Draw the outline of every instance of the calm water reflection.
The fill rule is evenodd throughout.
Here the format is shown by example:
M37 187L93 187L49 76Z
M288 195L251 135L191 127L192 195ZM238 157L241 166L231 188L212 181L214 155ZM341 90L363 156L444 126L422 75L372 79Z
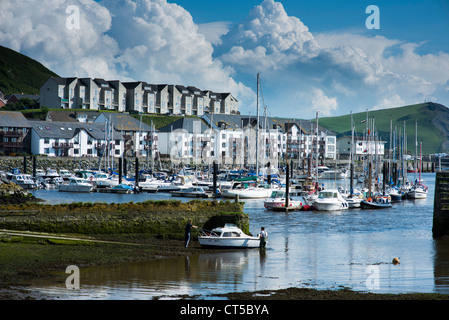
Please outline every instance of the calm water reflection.
M53 284L37 284L34 289L47 292L63 299L150 299L154 297L177 295L198 295L207 298L210 294L291 287L336 288L343 286L357 290L387 293L426 292L449 293L449 241L435 241L432 237L433 199L435 174L424 174L423 178L429 187L429 197L424 200L406 201L396 204L389 210L363 210L357 209L340 212L302 212L278 213L266 211L261 200L247 200L244 209L250 216L250 232L257 233L261 226L266 226L270 236L268 248L264 254L257 249L216 254L203 254L180 258L108 267L85 268L81 270L81 289L74 292L65 289L65 275L61 276L61 282ZM141 201L151 198L168 198L165 194L116 195L96 194L93 200L85 199L81 201L99 201L112 202ZM48 191L36 191L36 195L52 202L72 202L71 198L60 198L61 193ZM402 262L396 266L390 263L395 256ZM378 281L370 281L374 275Z

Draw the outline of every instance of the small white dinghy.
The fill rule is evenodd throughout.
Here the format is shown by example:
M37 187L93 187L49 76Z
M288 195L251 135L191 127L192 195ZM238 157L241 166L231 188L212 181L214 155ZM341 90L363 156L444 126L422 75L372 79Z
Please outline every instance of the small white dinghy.
M226 223L224 227L219 227L215 228L211 231L204 230L200 229L201 234L198 238L200 245L204 247L223 248L258 248L260 245L260 238L258 237L250 236L246 234L239 228L233 224Z

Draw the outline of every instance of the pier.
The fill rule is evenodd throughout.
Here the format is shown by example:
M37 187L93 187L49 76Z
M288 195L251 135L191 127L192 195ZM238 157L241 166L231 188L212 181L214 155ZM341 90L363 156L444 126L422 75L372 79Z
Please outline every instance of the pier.
M449 172L443 172L437 172L436 175L435 188L434 205L433 226L432 230L434 238L439 238L444 236L449 235Z

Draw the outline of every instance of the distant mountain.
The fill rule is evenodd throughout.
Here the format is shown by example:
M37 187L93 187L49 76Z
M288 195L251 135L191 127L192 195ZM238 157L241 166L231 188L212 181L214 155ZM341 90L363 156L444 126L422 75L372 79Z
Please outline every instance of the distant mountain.
M21 93L30 94L39 94L40 88L47 79L52 76L57 76L55 73L45 67L40 63L28 57L6 47L0 46L0 90L5 94Z
M407 148L411 154L415 154L415 123L417 120L418 140L418 153L421 140L422 143L423 154L431 154L444 152L449 153L449 109L445 106L437 103L429 102L424 103L394 108L371 111L368 111L368 116L374 119L375 127L381 139L387 142L386 146L389 147L390 135L390 120L392 120L392 128L402 135L405 123L405 131L407 138ZM351 115L344 115L346 116L318 118L319 125L335 133L339 136L346 135L351 136ZM367 119L367 112L360 112L352 115L357 134L363 134L367 124L362 121Z

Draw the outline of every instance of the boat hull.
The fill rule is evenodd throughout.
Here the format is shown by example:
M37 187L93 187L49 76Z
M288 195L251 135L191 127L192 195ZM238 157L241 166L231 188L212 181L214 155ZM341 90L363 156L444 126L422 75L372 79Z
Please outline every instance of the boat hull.
M282 201L266 201L264 202L264 206L267 210L280 211L286 210L285 201L286 200ZM300 210L302 207L302 203L299 201L294 201L294 200L289 202L289 205L288 210Z
M255 199L266 198L270 196L272 191L272 189L268 189L242 190L238 190L226 189L222 191L222 197L233 198L237 197L238 195L240 199Z
M348 205L344 203L339 203L341 202L335 203L323 202L315 201L314 204L315 209L319 211L332 211L343 210L348 209Z
M92 191L93 190L93 186L70 186L60 185L59 187L59 191L62 192L70 192L87 193Z
M223 237L205 236L198 237L199 242L202 247L211 248L258 248L260 245L260 239L256 237L242 238Z
M361 208L368 209L381 209L393 207L391 203L384 203L372 202L364 200L361 203Z

